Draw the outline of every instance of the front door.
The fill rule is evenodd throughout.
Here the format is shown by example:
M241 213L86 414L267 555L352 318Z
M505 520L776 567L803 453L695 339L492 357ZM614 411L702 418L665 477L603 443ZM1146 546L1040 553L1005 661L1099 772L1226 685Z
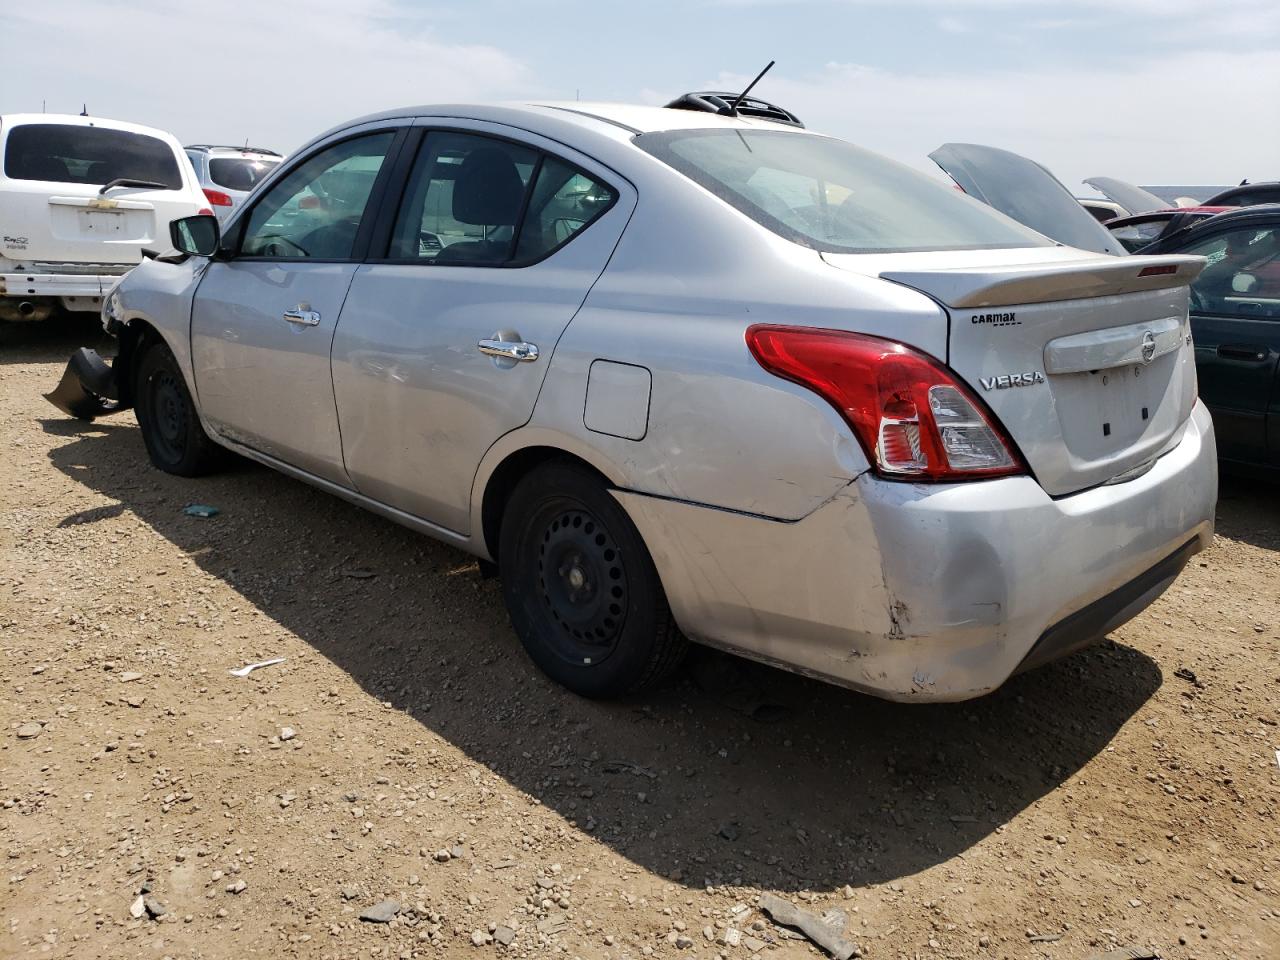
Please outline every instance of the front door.
M1192 286L1191 315L1200 395L1213 414L1219 455L1224 459L1253 464L1275 463L1280 451L1267 449L1269 409L1275 391L1280 350L1280 229L1252 226L1220 233L1179 252L1206 256L1210 262Z
M383 128L323 146L299 162L232 225L234 256L211 262L197 290L192 309L192 349L197 391L202 411L219 435L327 480L350 487L343 465L330 369L330 354L334 330L362 253L376 200L385 180L386 161L398 134Z
M338 326L333 351L334 384L347 469L360 493L456 532L468 535L471 487L482 456L499 437L529 420L557 341L607 263L633 207L634 195L624 182L583 157L572 157L533 137L521 143L475 132L429 129L418 150L384 255L358 268Z

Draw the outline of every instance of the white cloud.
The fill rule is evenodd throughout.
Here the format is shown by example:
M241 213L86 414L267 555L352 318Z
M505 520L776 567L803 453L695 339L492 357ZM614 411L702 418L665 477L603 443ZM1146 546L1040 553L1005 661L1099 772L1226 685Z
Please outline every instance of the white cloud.
M959 18L951 16L944 16L939 18L936 23L939 29L944 32L956 34L962 34L970 32L970 28L964 21Z
M405 105L527 96L538 92L533 76L523 63L493 46L449 44L433 33L427 16L409 16L391 0L312 0L303 6L263 0L224 0L203 6L165 0L136 0L114 14L96 0L66 0L56 3L34 3L7 10L0 47L6 80L0 95L0 112L38 111L44 98L51 112L78 112L84 102L92 114L131 120L170 130L185 142L244 142L284 150L292 149L329 126L363 114Z
M926 154L947 141L980 142L1009 149L1045 163L1073 190L1088 191L1079 184L1084 177L1108 175L1143 183L1216 184L1277 177L1280 135L1268 97L1280 87L1280 51L1229 53L1207 51L1127 62L1122 68L1007 70L904 72L836 62L810 75L795 77L775 68L758 92L796 112L811 127L852 141L926 170L933 167ZM751 78L723 73L708 88L738 89Z

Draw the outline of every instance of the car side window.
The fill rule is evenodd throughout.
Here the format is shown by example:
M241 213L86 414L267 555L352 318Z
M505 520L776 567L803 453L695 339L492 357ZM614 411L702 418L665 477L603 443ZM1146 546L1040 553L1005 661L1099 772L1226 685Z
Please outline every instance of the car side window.
M473 134L444 132L428 134L413 168L393 232L388 259L445 264L497 265L526 263L544 257L562 246L609 208L617 197L616 191L567 162L521 145Z
M534 149L487 137L460 133L428 133L415 161L393 232L389 255L391 259L457 264L499 264L511 258L516 232L539 155Z
M516 257L519 262L541 258L556 250L605 212L615 201L617 194L613 189L564 161L548 156L540 166L526 215L519 234Z
M390 131L349 139L323 149L292 170L261 198L250 213L239 251L240 256L280 258L351 259L356 236L377 176L396 134Z
M1226 232L1189 247L1179 252L1204 256L1210 261L1192 286L1193 310L1199 313L1280 319L1280 228L1269 226L1263 228L1253 227Z

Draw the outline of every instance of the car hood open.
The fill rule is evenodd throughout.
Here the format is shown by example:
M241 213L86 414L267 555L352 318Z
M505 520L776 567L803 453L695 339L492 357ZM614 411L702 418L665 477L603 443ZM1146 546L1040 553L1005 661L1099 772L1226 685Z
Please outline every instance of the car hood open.
M997 148L975 144L947 143L929 155L967 194L988 204L1008 216L1058 242L1083 250L1120 256L1128 255L1123 246L1081 206L1068 189L1043 166L1019 155Z
M1088 185L1099 191L1103 196L1125 208L1130 216L1151 212L1169 209L1174 206L1150 192L1128 182L1108 177L1094 177L1082 181Z

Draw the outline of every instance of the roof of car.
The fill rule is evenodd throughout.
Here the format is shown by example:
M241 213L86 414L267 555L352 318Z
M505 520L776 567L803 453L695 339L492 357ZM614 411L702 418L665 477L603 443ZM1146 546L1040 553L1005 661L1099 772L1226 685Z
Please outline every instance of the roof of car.
M431 104L399 108L357 118L334 128L332 132L371 122L402 117L421 117L428 116L503 121L522 114L530 118L577 118L593 122L600 130L611 129L618 135L629 137L638 134L680 129L714 128L769 129L805 134L803 129L767 120L744 116L730 117L700 111L623 103L580 101L546 101L542 102L509 102L456 104Z
M94 127L118 130L156 137L176 145L177 141L173 135L164 130L130 122L94 116L46 113L20 113L0 115L0 132L20 125L35 124Z
M1240 193L1246 193L1258 190L1273 191L1280 187L1280 181L1259 181L1255 183L1244 183L1224 189L1206 200L1206 204L1218 203L1231 198Z
M210 152L217 151L224 151L238 154L249 153L260 154L278 157L282 155L278 152L270 149L245 146L202 144L192 144L183 146L185 150Z

